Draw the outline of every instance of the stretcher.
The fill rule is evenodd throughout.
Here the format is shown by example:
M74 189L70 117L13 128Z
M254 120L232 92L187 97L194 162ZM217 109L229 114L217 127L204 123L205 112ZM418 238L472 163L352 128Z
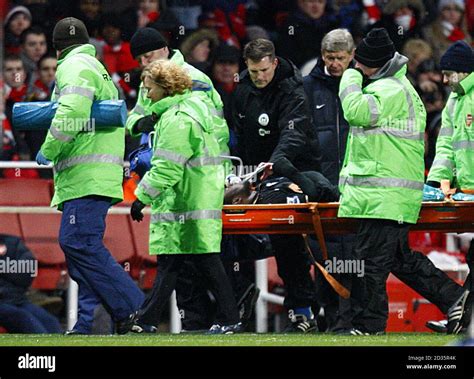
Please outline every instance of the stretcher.
M264 205L226 205L223 209L223 228L224 234L316 234L324 256L328 255L323 235L330 234L341 234L356 233L358 225L358 219L337 217L339 203L329 203L280 204ZM446 232L474 232L474 202L423 202L417 224L412 226L411 230Z

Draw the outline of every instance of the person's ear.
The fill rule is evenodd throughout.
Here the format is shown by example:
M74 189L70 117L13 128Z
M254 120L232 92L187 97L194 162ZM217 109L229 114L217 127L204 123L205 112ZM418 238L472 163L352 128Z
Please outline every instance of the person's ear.
M351 60L353 60L355 56L355 48L354 48L351 53Z

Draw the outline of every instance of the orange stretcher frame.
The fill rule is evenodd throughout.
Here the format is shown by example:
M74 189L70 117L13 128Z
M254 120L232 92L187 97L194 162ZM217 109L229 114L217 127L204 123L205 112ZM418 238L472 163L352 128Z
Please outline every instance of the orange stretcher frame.
M316 234L325 260L328 255L324 238L324 234L344 234L357 232L358 219L337 217L339 203L305 203L301 204L244 205L227 205L223 207L223 234ZM474 202L423 202L417 224L412 226L411 230L447 232L474 232Z

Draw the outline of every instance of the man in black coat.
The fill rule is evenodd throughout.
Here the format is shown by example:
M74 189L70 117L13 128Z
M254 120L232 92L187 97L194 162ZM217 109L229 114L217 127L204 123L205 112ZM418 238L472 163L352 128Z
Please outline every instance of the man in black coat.
M322 50L321 55L311 73L303 79L305 91L309 101L312 117L312 123L318 136L321 148L321 173L334 185L338 185L339 175L344 159L349 129L349 125L344 117L340 99L338 95L340 80L344 71L350 66L354 56L354 42L350 33L344 29L336 29L326 34L322 41ZM335 332L347 330L351 328L352 313L350 300L338 296L324 279L318 276L316 280L318 292L318 303L324 310L326 325L327 330ZM345 235L343 236L326 236L326 241L329 258L346 259L353 259L351 251L355 235ZM350 288L352 279L350 274L336 274L337 278L346 288ZM314 251L321 253L318 244L312 244Z
M301 75L295 66L288 60L275 56L275 50L272 42L265 39L256 39L245 45L244 58L248 68L240 76L240 81L235 92L232 113L232 120L237 138L237 154L242 158L244 165L251 166L264 162L275 162L282 158L287 158L299 171L319 171L319 143L310 121L309 109L303 88ZM301 236L293 236L271 235L271 240L277 262L279 275L284 281L287 292L284 305L288 308L291 322L287 330L289 332L309 332L318 329L310 306L315 302L315 289L310 274L310 265L304 250L304 242ZM272 175L271 170L267 170L265 176Z

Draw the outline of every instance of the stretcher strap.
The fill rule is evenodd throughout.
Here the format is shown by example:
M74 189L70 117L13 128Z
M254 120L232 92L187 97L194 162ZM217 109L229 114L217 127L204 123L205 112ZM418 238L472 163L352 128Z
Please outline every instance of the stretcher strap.
M337 280L320 264L315 259L310 246L308 237L306 234L302 234L305 244L306 250L312 263L316 266L327 281L337 294L347 300L350 296L350 291L345 287Z
M311 210L312 214L312 218L314 230L322 252L323 259L326 260L328 259L327 247L326 246L320 215L317 207L317 203L311 205L309 209Z

